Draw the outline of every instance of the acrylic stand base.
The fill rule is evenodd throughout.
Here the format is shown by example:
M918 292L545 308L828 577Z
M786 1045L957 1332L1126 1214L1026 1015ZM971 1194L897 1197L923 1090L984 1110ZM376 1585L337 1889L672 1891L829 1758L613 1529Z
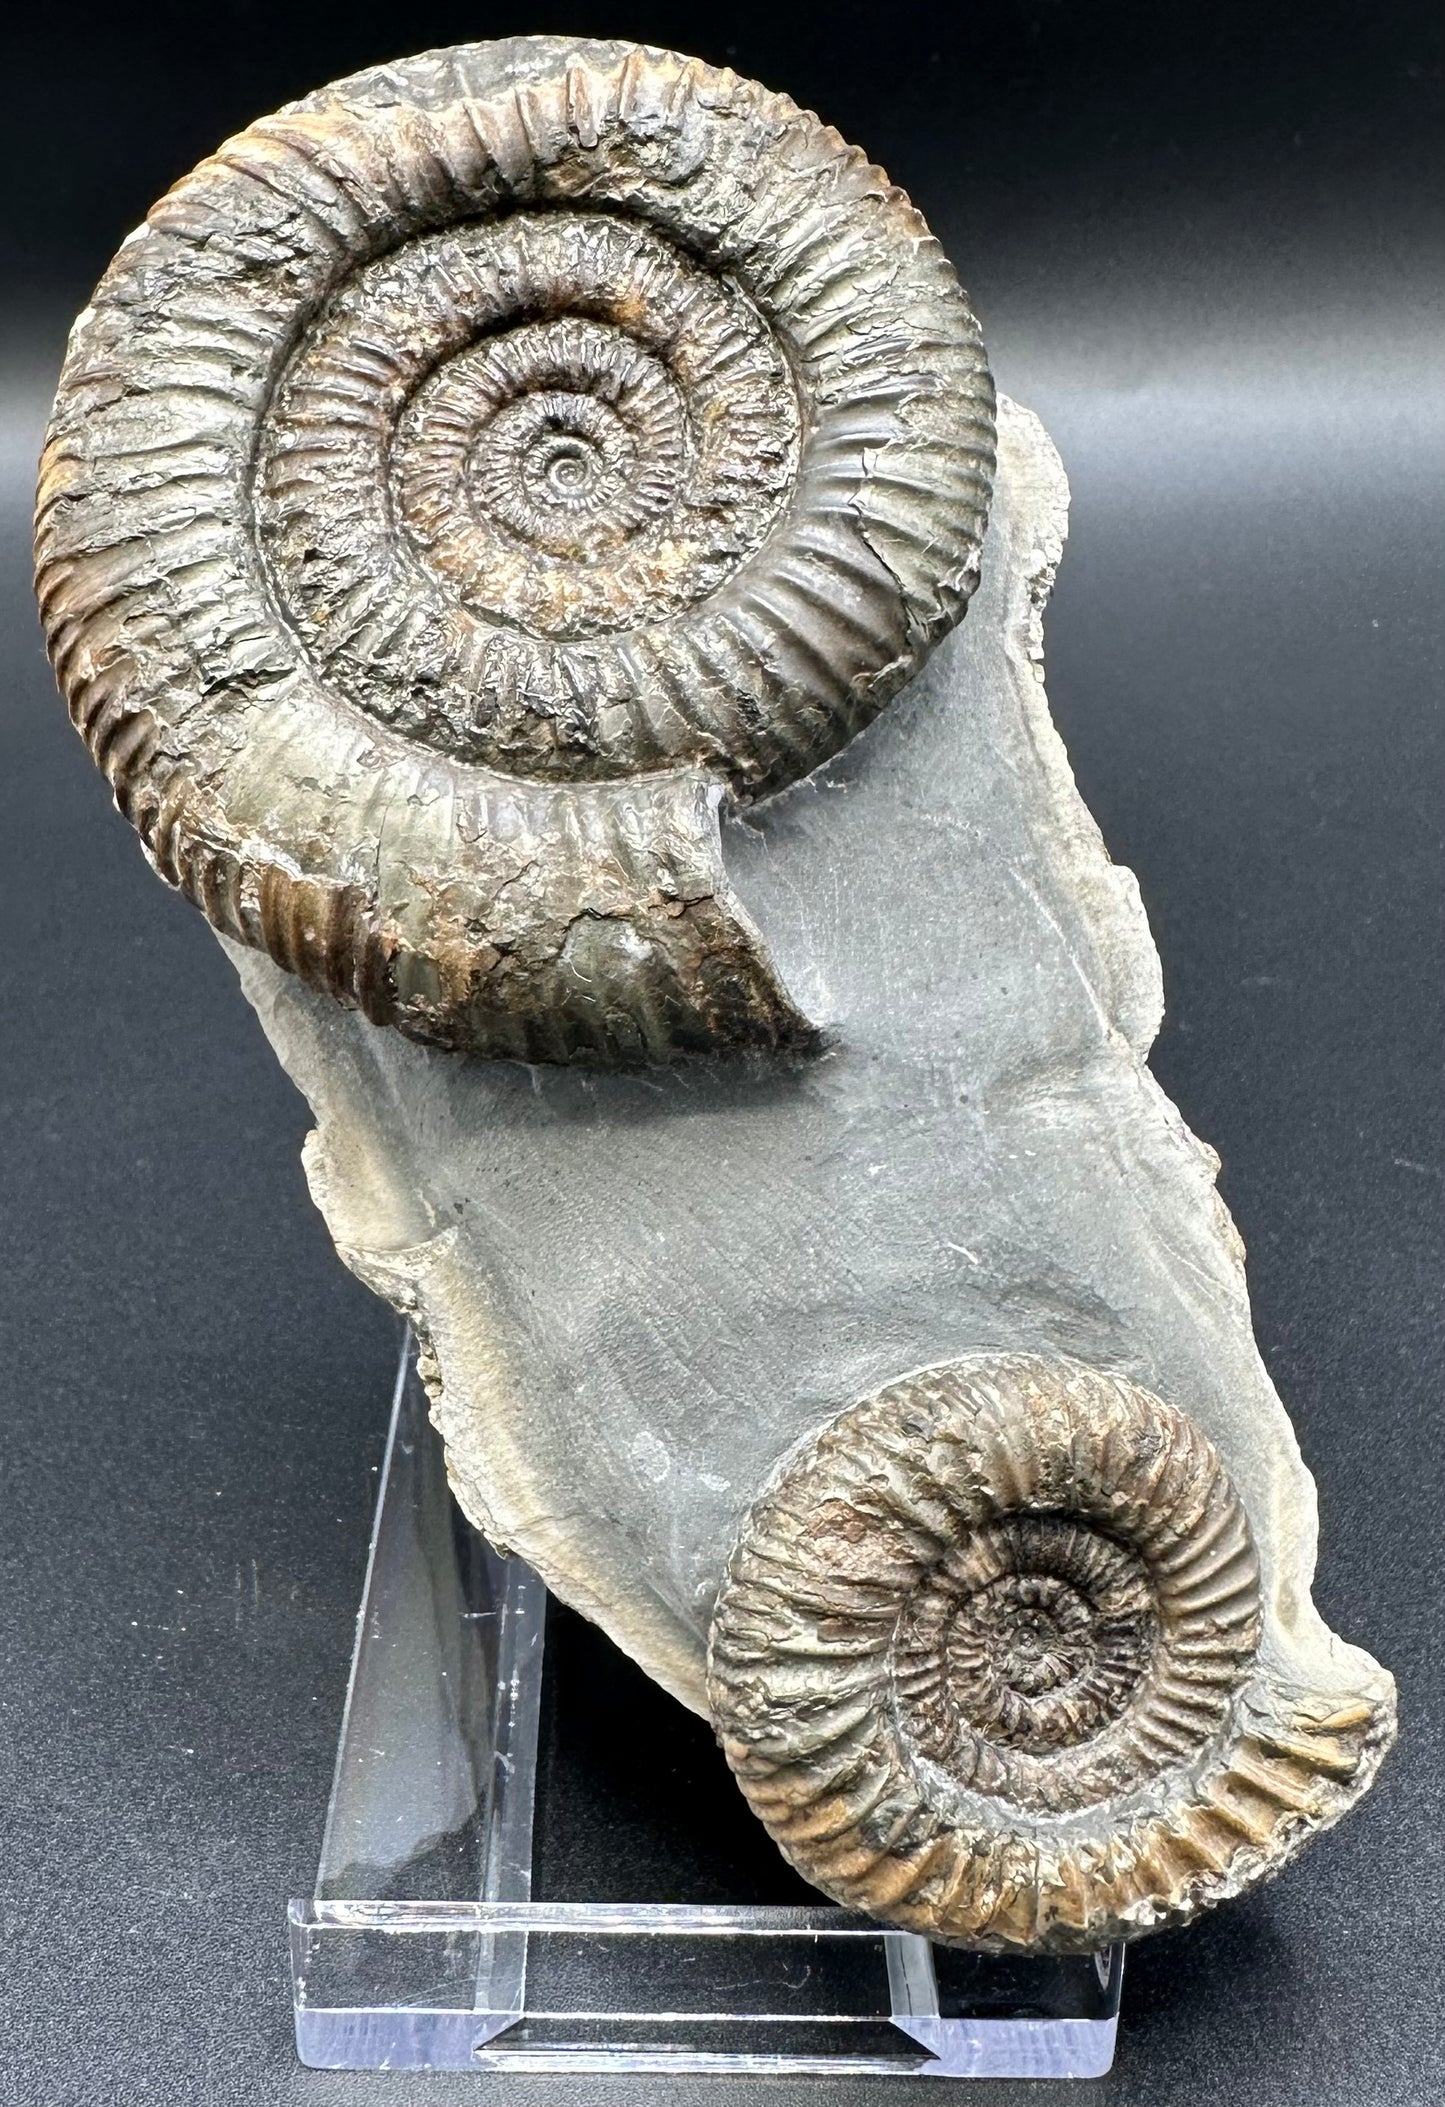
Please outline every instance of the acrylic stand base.
M532 1840L546 1589L521 1562L497 1557L455 1511L422 1392L404 1352L398 1379L316 1892L289 1907L298 2056L312 2067L857 2075L1098 2077L1112 2065L1123 1967L1122 1948L1091 1958L1003 1960L955 1952L837 1909L623 1905L531 1901Z

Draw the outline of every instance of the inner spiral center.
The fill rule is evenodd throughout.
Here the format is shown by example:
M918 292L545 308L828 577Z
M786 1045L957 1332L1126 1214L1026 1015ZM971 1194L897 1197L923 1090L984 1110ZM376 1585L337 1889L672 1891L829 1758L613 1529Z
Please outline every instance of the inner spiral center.
M532 448L527 459L526 471L530 480L543 482L555 498L562 501L585 494L595 487L601 471L601 465L594 451L586 442L575 437L558 434L544 440Z
M1153 1587L1140 1557L1110 1536L1071 1516L1016 1514L975 1530L921 1581L901 1615L893 1652L893 1677L901 1722L913 1747L959 1782L1040 1805L1060 1789L1092 1795L1077 1761L1086 1745L1100 1751L1097 1785L1102 1792L1118 1774L1108 1755L1112 1729L1122 1721L1150 1670L1159 1623ZM1053 1759L1069 1751L1072 1783L1058 1778Z
M1025 1574L1000 1579L963 1601L954 1617L948 1647L967 1673L975 1668L980 1650L999 1649L1007 1654L1009 1680L1015 1690L1034 1697L1075 1682L1087 1669L1094 1649L1094 1619L1086 1599L1067 1583L1049 1574Z
M633 700L672 651L667 627L727 590L762 549L795 490L802 439L799 401L783 344L745 291L650 228L616 215L567 208L437 230L363 266L340 285L290 360L273 396L257 466L257 534L274 587L321 677L394 728L471 759L550 779L670 764L674 739L691 740L684 701L663 711ZM632 653L631 637L657 632L664 655Z

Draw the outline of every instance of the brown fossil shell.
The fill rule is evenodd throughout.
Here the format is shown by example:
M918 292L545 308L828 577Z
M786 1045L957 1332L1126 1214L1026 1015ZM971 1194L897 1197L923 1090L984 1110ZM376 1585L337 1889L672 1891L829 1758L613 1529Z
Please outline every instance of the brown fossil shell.
M845 1412L790 1458L745 1525L716 1607L709 1654L710 1704L726 1754L752 1805L797 1869L839 1901L936 1937L980 1948L1082 1949L1184 1919L1270 1870L1292 1828L1331 1818L1340 1789L1369 1758L1370 1710L1321 1719L1292 1708L1262 1664L1258 1565L1248 1519L1220 1458L1197 1425L1132 1382L1063 1359L1005 1356L958 1362L905 1380Z
M816 767L866 723L961 615L977 576L993 458L992 392L978 330L950 267L916 211L857 151L785 98L690 59L624 45L521 39L425 55L342 82L253 125L181 181L123 246L74 331L45 450L37 513L38 586L51 654L74 717L154 863L214 924L376 1019L448 1045L535 1059L660 1058L699 1047L794 1044L809 1037L722 876L715 817L719 797L757 798Z

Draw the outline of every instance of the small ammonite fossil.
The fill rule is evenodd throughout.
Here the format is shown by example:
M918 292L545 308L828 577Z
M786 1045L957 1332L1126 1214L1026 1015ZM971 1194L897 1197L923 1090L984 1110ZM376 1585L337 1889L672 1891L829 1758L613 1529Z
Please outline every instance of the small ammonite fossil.
M73 715L157 869L215 924L378 1021L451 1047L538 1060L625 1061L812 1041L725 879L716 835L719 798L756 799L816 768L876 714L962 614L977 577L994 461L993 395L978 329L951 268L914 207L862 155L784 97L693 60L631 46L536 38L437 52L337 84L251 126L180 182L122 247L74 331L44 454L37 515L38 585L51 654Z
M969 1947L1083 1948L1177 1920L1268 1869L1282 1837L1314 1806L1316 1784L1355 1761L1328 1739L1269 1737L1237 1715L1261 1640L1259 1568L1248 1518L1218 1453L1193 1421L1130 1381L1063 1359L1015 1355L967 1360L908 1378L844 1413L791 1457L751 1511L718 1599L709 1652L709 1698L725 1752L755 1810L800 1872L842 1902Z

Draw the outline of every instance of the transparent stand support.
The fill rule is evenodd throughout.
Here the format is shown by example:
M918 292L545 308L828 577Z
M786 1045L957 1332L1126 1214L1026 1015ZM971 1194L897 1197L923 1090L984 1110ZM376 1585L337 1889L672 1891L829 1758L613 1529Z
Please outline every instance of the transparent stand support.
M322 2068L597 2070L1095 2078L1113 2064L1123 1952L1055 1959L998 1959L955 1952L837 1909L533 1902L531 1875L546 1589L524 1564L497 1556L456 1512L408 1349L398 1379L315 1896L289 1905L296 2043L302 2062Z

